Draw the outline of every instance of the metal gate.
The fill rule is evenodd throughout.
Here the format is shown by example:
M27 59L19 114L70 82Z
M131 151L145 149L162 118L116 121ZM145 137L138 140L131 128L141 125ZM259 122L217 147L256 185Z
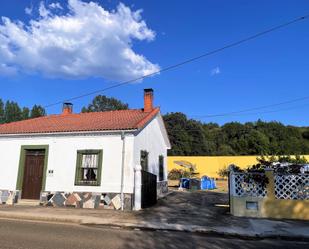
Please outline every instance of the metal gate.
M156 204L157 200L157 176L151 173L142 170L141 172L142 180L141 199L141 206L142 208L146 208Z

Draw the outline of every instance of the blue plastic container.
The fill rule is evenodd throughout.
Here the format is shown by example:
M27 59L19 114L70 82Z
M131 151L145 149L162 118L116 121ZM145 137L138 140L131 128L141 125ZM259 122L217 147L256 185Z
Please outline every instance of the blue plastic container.
M210 189L214 189L215 187L214 188L215 183L214 185L214 180L212 179L210 179Z
M180 181L180 187L184 188L189 189L189 183L190 179L188 178L181 178Z
M210 185L210 181L209 177L205 176L204 175L201 179L201 189L205 190L208 189L209 189Z
M203 176L201 179L201 189L205 190L209 190L217 188L216 187L216 185L214 179L212 179L206 176Z

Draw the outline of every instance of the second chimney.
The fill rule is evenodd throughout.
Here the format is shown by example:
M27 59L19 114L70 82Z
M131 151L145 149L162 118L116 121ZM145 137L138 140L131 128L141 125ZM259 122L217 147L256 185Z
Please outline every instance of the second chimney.
M149 88L151 89L144 89L144 112L151 112L153 109L153 89Z
M74 113L73 112L73 104L71 103L65 102L67 103L63 103L63 106L62 115L66 115Z

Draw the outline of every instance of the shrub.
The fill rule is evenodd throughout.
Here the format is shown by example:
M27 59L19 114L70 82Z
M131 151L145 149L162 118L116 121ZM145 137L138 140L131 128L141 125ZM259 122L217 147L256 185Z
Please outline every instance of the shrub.
M221 167L217 173L219 176L225 178L229 176L229 171L228 167L224 166L222 169Z
M187 171L180 169L173 169L169 172L168 177L168 179L171 180L178 180L183 177L188 178L192 177L191 176L191 173Z

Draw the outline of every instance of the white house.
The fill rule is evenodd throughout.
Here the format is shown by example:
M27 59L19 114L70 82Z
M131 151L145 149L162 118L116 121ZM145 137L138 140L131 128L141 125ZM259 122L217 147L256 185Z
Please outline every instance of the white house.
M91 208L113 208L138 209L156 200L156 187L159 196L167 192L167 168L166 157L170 144L159 108L153 108L153 89L144 89L144 109L98 112L73 114L72 109L72 104L65 103L61 115L52 115L0 125L0 198L2 203L15 203L20 199L35 199L43 205L58 206L69 206Z

